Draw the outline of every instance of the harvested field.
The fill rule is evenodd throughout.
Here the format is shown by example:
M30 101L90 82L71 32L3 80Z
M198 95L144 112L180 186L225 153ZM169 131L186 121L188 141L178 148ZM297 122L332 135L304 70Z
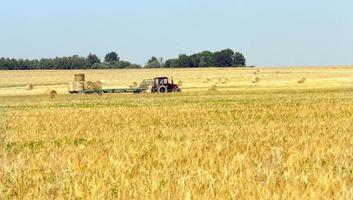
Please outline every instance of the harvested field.
M254 69L191 69L115 70L63 71L0 71L0 199L189 199L353 199L353 67L333 67L328 68L261 68L261 82L254 84L249 81L254 77ZM183 93L163 94L138 94L68 95L66 82L71 80L74 73L85 72L87 80L107 80L103 87L126 87L132 81L164 75L183 81ZM204 79L215 80L221 77L230 81L226 84L217 84L217 91L209 92L208 88L212 83L203 83ZM41 94L48 88L56 91L58 95L52 99ZM304 77L310 81L298 85L298 77ZM23 90L29 82L36 86L32 90Z

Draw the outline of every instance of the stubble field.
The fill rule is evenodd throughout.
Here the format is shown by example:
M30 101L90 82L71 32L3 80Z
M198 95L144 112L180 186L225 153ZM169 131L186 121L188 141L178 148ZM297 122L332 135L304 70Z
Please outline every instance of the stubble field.
M67 71L0 71L0 199L285 199L353 199L353 67L312 68L271 68L249 69L178 69ZM67 95L67 82L72 81L73 74L84 71L87 79L103 81L106 88L125 87L131 82L162 75L171 76L183 82L183 94L153 94ZM218 84L218 91L207 90L217 79L228 79L227 84ZM54 100L43 94L46 89L55 89L59 94ZM29 82L34 85L33 91L24 89ZM250 83L253 77L259 77L260 83ZM296 83L302 77L306 78L305 84ZM202 83L206 78L211 80L207 83Z

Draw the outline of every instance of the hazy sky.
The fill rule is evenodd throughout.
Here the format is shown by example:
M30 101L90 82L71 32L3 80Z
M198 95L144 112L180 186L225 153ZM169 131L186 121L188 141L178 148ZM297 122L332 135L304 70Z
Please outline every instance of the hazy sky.
M177 57L179 53L189 54L205 50L218 50L229 48L243 52L247 58L249 65L270 66L295 65L312 65L353 64L353 0L347 0L245 0L139 0L39 0L7 0L0 3L0 57L31 58L77 55L85 56L90 52L95 53L102 58L109 51L116 51L122 59L128 60L143 65L149 57L154 56L166 58Z

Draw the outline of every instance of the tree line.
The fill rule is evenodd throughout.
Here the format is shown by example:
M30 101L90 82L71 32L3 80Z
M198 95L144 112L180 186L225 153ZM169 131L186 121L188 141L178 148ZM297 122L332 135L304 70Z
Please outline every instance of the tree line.
M141 65L133 64L128 61L120 60L116 52L111 52L106 54L102 63L99 57L94 54L90 54L86 57L82 57L77 55L66 57L46 58L30 60L28 59L17 59L3 58L5 57L0 58L0 70L27 70L50 69L116 69L137 68L141 68Z
M79 56L77 55L66 57L45 58L32 60L28 59L0 58L0 70L28 70L51 69L122 69L143 68L141 65L133 64L128 61L121 60L116 52L110 52L105 55L103 62L99 57L94 54L90 54L86 57ZM242 67L246 66L246 60L242 53L232 51L229 48L221 51L215 52L205 51L191 55L182 54L177 58L173 59L169 59L165 61L161 58L153 57L146 62L145 68L174 68L181 67L179 68L196 67Z
M243 54L239 52L235 52L230 49L225 49L217 52L205 51L199 53L193 54L189 56L185 54L181 54L178 58L169 59L164 62L162 58L157 59L156 57L152 57L152 58L148 60L147 64L144 66L147 68L159 68L163 67L168 68L176 68L205 67L246 67L246 59Z

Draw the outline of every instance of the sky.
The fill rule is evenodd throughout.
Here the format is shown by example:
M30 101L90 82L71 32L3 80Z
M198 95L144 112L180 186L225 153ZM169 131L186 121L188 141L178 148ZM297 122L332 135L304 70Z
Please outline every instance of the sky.
M247 65L266 66L301 66L324 65L353 65L353 0L295 0L289 1L275 0L147 0L27 0L2 0L0 7L0 57L23 58L31 59L36 58L77 55L86 56L90 53L95 53L102 59L107 52L116 51L121 59L142 65L152 56L161 57L165 59L177 57L181 53L190 54L207 50L216 51L228 48L242 52L247 59Z

